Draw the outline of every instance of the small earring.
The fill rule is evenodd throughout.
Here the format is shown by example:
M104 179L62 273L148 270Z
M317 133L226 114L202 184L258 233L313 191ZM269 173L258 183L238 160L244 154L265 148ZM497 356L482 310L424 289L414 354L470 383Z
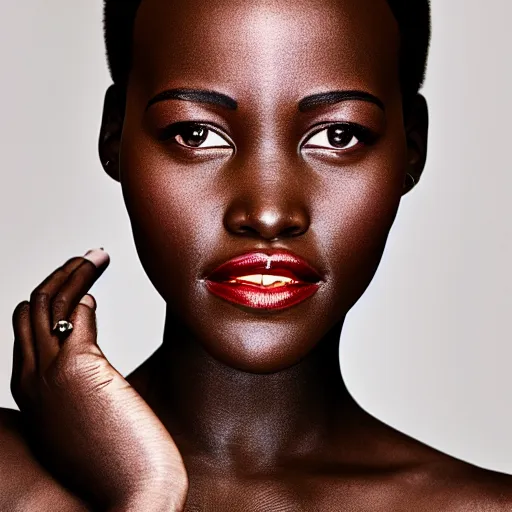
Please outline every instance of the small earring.
M414 187L417 183L413 175L409 173L406 173L406 179L404 184L404 188L410 189L414 188Z
M111 162L112 161L108 160L105 162L105 165L107 168L110 164Z

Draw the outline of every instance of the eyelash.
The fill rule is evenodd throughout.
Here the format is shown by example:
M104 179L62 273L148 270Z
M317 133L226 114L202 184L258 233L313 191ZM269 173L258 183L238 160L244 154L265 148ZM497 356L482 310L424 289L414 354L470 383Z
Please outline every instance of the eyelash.
M163 142L169 142L179 145L188 149L195 149L202 150L207 149L233 147L232 142L227 140L225 136L220 134L220 129L213 128L210 124L198 122L186 121L171 124L158 132L158 139ZM324 145L318 146L311 146L311 148L322 149L334 152L343 153L356 149L362 145L371 145L377 140L377 134L365 127L354 123L338 122L339 123L322 124L322 128L318 129L312 134L307 137L300 147L307 148L308 143L323 132L336 128L346 130L351 137L349 143L355 138L357 143L347 148L328 147ZM216 137L224 140L225 145L214 145L204 148L200 146L196 147L182 143L176 140L176 137L181 136L186 129L193 130L194 128L198 130L206 130L206 141L209 134L213 133ZM326 133L325 138L328 144L331 144L328 139L329 135Z
M225 136L219 133L220 130L215 128L208 124L199 122L184 121L182 122L178 122L170 125L161 130L158 135L158 139L163 142L169 142L177 144L188 149L207 149L225 147L228 145L232 147L232 143L227 140ZM195 147L181 143L176 140L176 137L182 134L186 129L191 130L195 128L207 130L206 139L211 132L218 137L224 139L226 145L208 146L207 148Z
M328 138L328 129L343 128L350 136L349 143L354 139L357 139L357 143L347 148L328 147L325 145L311 146L311 148L321 149L341 153L345 153L357 149L362 145L371 145L376 142L378 135L371 130L356 123L338 122L337 123L323 124L321 129L316 130L313 134L309 135L301 145L301 148L307 148L308 143L316 137L325 132L325 138L328 144L332 145Z

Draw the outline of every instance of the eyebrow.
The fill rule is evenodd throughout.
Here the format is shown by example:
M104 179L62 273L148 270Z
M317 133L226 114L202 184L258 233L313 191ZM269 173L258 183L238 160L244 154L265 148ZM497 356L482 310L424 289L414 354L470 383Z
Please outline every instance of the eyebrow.
M163 101L177 99L195 102L215 104L230 110L236 110L238 106L236 101L232 98L224 94L208 90L177 88L179 89L172 89L161 92L148 101L146 108L147 111L153 104Z
M376 105L384 111L385 109L383 102L377 97L365 91L353 90L348 90L332 91L311 95L304 98L298 104L299 111L303 112L322 106L352 100L359 100L368 102Z
M146 107L146 111L154 104L163 101L177 99L195 102L215 104L230 110L236 110L238 106L237 102L231 97L221 93L209 90L176 88L163 91L150 99ZM298 107L299 111L305 112L321 106L338 103L345 101L356 100L365 101L376 105L383 110L385 110L383 102L377 97L365 91L353 90L345 91L332 91L311 95L304 98L299 102Z

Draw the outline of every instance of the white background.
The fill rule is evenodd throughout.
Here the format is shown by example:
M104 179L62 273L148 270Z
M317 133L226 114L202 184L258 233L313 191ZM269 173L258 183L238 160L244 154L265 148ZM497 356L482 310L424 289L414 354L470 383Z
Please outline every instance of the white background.
M512 10L509 0L432 0L433 36L425 93L430 106L431 122L428 164L420 185L403 200L376 278L347 318L341 345L341 366L350 391L364 408L388 424L432 446L474 464L512 474L512 316L511 167L512 73L510 21ZM157 349L162 335L165 305L144 274L134 248L119 185L106 176L100 166L96 148L104 91L110 83L104 58L101 0L13 0L0 3L0 62L3 70L0 88L0 149L2 162L0 192L1 287L0 300L0 406L16 408L9 389L12 355L12 309L51 271L71 256L83 254L88 248L105 246L113 263L92 291L99 303L98 317L100 344L110 361L125 375Z

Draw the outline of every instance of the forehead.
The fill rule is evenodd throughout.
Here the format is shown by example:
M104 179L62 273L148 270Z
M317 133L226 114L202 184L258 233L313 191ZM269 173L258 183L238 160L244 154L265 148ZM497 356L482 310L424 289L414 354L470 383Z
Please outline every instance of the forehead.
M165 85L208 87L216 87L231 92L248 92L248 88L273 93L284 90L298 93L306 88L310 92L330 86L341 88L368 89L385 97L386 89L398 83L399 30L386 0L246 0L218 0L207 2L203 0L143 0L137 15L134 32L133 72L151 92Z

